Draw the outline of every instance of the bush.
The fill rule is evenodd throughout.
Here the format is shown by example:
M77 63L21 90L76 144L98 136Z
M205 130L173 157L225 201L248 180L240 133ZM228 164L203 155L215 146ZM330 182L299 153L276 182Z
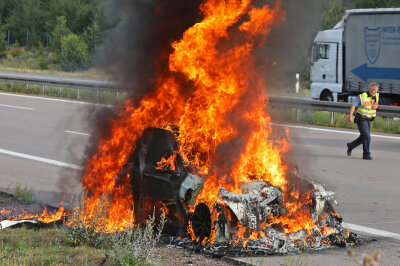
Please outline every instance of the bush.
M110 252L110 257L114 265L148 265L155 259L155 255L153 253L155 246L159 240L166 221L165 214L166 213L162 212L158 226L155 225L155 211L153 211L153 215L146 221L145 227L132 227L123 231L125 232L114 233L112 237L113 246ZM157 226L157 232L153 231Z
M20 185L18 184L17 183L13 193L15 198L19 201L25 203L29 203L34 201L34 197L33 190L28 188L27 186L23 187Z
M90 60L90 57L86 43L76 34L70 34L62 40L61 64L63 70L68 71L72 71L82 69L86 67Z
M67 224L64 224L61 234L61 239L64 244L71 246L76 246L87 245L98 248L107 246L110 243L107 229L109 208L110 206L110 198L105 194L101 197L100 204L92 210L90 219L83 213L87 211L85 207L84 202L84 195L81 200L73 209L71 214L69 215Z
M40 54L42 55L39 55L38 62L39 67L41 70L45 70L48 69L48 63L47 58L44 54Z

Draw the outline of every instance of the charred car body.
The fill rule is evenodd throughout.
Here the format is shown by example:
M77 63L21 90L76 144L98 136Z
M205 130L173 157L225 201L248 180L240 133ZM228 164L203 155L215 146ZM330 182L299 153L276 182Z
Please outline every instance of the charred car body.
M187 224L191 222L194 234L199 241L210 236L213 227L216 233L216 242L228 241L235 234L239 224L253 230L258 229L258 224L271 217L282 216L286 215L287 211L282 202L282 190L264 181L255 181L243 184L241 188L242 194L233 193L221 187L211 211L206 204L201 203L194 207L195 198L200 192L203 186L204 179L191 173L185 168L182 157L178 154L178 144L172 132L157 128L147 128L136 144L136 148L130 156L122 171L129 172L134 196L134 208L135 216L140 223L144 223L148 216L152 214L154 209L164 209L167 220L164 230L168 234L183 236L187 234ZM330 203L333 199L334 193L326 190L323 186L312 182L304 181L308 189L313 191L311 195L313 202L311 213L314 223L323 226L327 225L342 232L340 216L331 215L327 218L323 213L332 213L333 209ZM174 156L173 166L168 169L159 168L159 163L163 158L167 158ZM276 236L280 234L279 230L268 229L270 233ZM216 220L212 226L211 213L216 214ZM194 209L194 213L190 213L189 209Z

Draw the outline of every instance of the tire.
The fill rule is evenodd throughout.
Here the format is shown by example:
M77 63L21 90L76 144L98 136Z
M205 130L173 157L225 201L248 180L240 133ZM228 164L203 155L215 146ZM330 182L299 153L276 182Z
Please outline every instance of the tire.
M325 90L321 93L320 100L323 101L332 101L334 100L332 92L329 91L329 90Z
M382 96L379 98L379 105L392 105L392 99L388 97Z

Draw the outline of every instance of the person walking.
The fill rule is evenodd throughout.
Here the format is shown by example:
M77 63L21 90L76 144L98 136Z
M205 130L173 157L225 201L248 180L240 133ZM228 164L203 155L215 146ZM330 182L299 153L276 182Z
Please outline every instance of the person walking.
M349 122L353 123L355 121L358 127L360 134L360 136L352 142L347 143L347 155L350 156L353 149L362 144L363 150L363 159L368 160L372 160L370 149L370 141L371 143L370 130L371 123L376 116L376 109L378 108L379 96L378 90L379 88L378 84L374 82L371 82L367 91L359 95L353 103L350 109L348 118ZM353 114L357 107L357 111L354 119Z

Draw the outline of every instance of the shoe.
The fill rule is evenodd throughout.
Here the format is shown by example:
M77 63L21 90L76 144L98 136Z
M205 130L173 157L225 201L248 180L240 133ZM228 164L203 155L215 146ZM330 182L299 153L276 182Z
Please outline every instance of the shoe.
M350 156L351 156L352 149L351 149L349 144L347 142L347 155Z
M367 160L371 160L374 159L370 156L366 157L363 157L363 159Z

